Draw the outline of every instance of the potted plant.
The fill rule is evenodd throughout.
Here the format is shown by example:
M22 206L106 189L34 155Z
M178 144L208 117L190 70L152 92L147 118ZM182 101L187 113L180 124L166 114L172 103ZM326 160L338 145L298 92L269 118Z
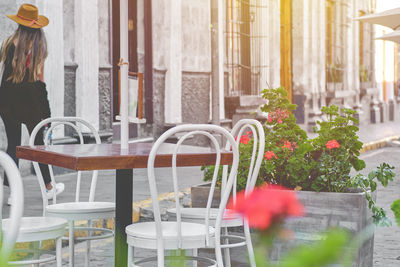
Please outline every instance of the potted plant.
M269 114L265 127L265 159L260 170L258 183L278 184L297 191L299 199L305 207L306 212L304 217L286 222L288 226L297 233L297 240L292 243L306 243L316 238L316 233L323 231L333 226L340 226L348 229L356 235L373 222L384 225L389 223L384 210L376 206L374 199L374 194L378 181L385 186L394 178L393 168L384 162L367 176L355 173L365 168L365 163L359 157L362 144L357 135L358 128L354 110L344 108L340 109L336 106L323 107L324 121L318 122L314 130L318 135L314 138L308 138L306 133L296 124L296 120L292 112L297 106L288 102L286 89L280 88L263 90L262 95L267 101L260 109ZM372 266L373 246L373 235L360 249L355 260L355 266ZM240 165L238 175L238 189L248 176L245 171L251 146L242 143L240 149ZM276 259L292 244L286 245L278 244L270 251L272 259ZM206 167L205 179L209 179L213 167ZM251 137L248 143L252 142Z

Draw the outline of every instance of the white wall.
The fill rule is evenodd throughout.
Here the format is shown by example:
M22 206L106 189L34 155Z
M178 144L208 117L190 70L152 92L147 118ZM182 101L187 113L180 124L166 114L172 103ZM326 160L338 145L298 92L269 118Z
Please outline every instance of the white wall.
M78 65L76 76L76 115L89 121L97 130L99 127L99 98L98 85L99 63L99 40L98 25L99 21L98 16L98 0L75 0L75 10L74 14L75 22L75 61Z

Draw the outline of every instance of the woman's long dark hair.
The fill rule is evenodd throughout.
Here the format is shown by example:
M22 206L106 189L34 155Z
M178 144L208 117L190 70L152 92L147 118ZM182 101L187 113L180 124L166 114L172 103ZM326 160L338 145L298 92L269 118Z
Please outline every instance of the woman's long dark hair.
M3 45L1 50L0 61L5 62L9 50L12 44L15 44L15 49L12 63L13 71L11 75L8 79L15 83L19 83L23 81L27 70L28 70L28 81L33 82L37 80L42 71L47 54L47 42L44 33L42 29L35 29L19 25L18 29L16 30L14 34L7 38ZM29 55L29 64L26 63Z

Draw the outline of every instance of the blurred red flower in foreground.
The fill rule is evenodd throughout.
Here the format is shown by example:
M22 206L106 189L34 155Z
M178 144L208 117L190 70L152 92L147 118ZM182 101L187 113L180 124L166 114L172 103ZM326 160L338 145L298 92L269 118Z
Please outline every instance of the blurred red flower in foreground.
M272 223L280 223L288 217L302 216L304 213L304 208L302 205L297 199L295 191L290 190L278 185L267 185L256 188L246 196L245 195L244 191L237 194L236 203L233 202L233 199L230 200L227 207L229 213L236 213L247 219L248 223L251 228L256 228L260 230L266 230Z
M329 141L325 144L328 149L339 148L340 146L340 145L335 139Z

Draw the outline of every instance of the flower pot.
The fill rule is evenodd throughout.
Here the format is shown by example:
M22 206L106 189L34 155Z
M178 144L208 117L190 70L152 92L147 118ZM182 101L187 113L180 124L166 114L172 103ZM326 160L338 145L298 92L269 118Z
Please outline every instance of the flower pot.
M273 247L270 251L270 257L271 261L276 261L291 248L301 244L310 244L319 238L321 233L332 227L339 227L347 229L356 236L369 225L372 224L372 215L365 197L365 193L338 193L322 192L298 191L297 194L300 202L304 205L306 213L304 217L291 219L286 222L286 227L295 233L292 239L284 242L280 241L276 241ZM353 261L353 267L373 267L373 245L374 237L372 236L360 248ZM205 207L207 201L210 185L210 183L192 187L191 189L192 207ZM217 207L220 197L218 188L213 200L213 206Z
M191 197L192 207L195 208L202 208L206 207L209 193L210 189L211 183L206 183L204 184L203 184L191 187ZM214 208L218 208L220 202L221 192L219 188L215 189L211 207Z
M286 227L295 232L293 239L287 242L276 242L270 252L270 256L271 260L278 260L282 254L289 250L290 248L299 244L304 244L311 243L318 238L319 234L332 227L339 227L349 230L356 237L364 229L373 223L372 215L365 197L365 193L341 193L321 192L299 191L298 194L299 201L304 205L306 213L304 217L291 219L286 222ZM360 248L353 261L353 267L373 267L373 243L374 239L373 234Z

